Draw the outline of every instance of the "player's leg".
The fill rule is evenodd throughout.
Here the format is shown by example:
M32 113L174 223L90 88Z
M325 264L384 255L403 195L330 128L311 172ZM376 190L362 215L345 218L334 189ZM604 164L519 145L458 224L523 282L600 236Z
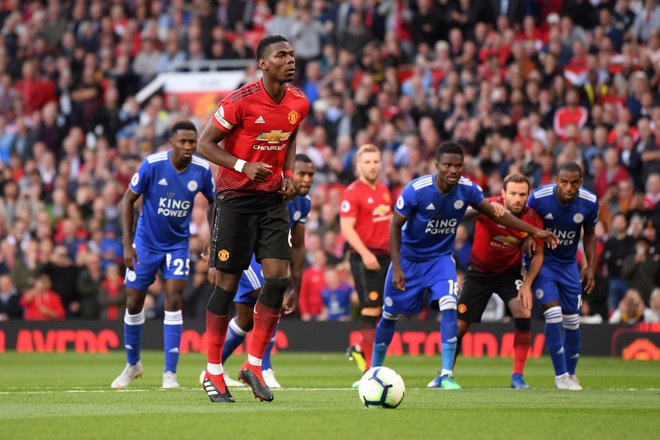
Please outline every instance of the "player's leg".
M281 202L267 211L259 214L257 222L255 252L257 261L261 262L264 279L264 285L255 305L253 316L254 327L252 337L248 346L248 356L239 373L239 379L251 386L255 397L267 401L273 401L273 394L269 387L265 384L261 370L264 353L270 341L279 322L284 296L288 286L288 272L291 256L291 235L288 210L285 203Z
M560 303L562 311L562 324L564 331L564 353L567 372L576 389L582 389L575 374L581 348L580 318L579 320L582 303L582 288L577 267L576 265L573 271L567 272L559 282L560 294Z
M164 319L163 325L165 365L162 384L163 388L179 388L176 376L177 366L179 358L181 338L183 330L182 301L183 291L186 284L186 280L178 279L167 279L164 274L165 282Z
M555 373L555 386L559 389L574 389L567 372L565 356L564 342L562 331L562 311L560 305L558 287L554 280L564 275L556 275L546 267L542 267L533 284L533 291L542 308L545 321L544 333L546 341L546 346L552 362Z
M433 262L431 268L425 275L427 282L430 287L430 298L431 307L441 312L441 322L440 326L441 338L442 368L440 375L441 379L440 387L444 389L459 389L463 388L455 381L453 374L453 368L458 339L457 306L457 294L458 288L456 278L455 263L451 257L442 257Z
M392 269L390 264L386 277L384 288L383 312L375 332L371 368L383 365L386 354L394 335L396 324L402 314L411 314L419 312L422 307L422 295L424 287L420 269L420 264L411 262L402 257L400 260L401 268L406 278L405 290L399 290L394 287L392 280Z
M155 279L155 275L164 256L153 253L141 246L137 246L136 251L140 262L134 265L134 270L126 269L125 282L127 294L127 305L124 318L124 345L126 353L127 365L119 376L112 382L111 387L116 388L126 388L132 380L142 376L143 370L140 359L142 330L145 320L143 308L147 289Z
M207 305L206 320L207 344L207 367L203 387L212 402L235 402L226 387L221 355L228 329L230 308L236 292L242 272L249 267L256 239L254 232L256 225L256 216L247 214L236 213L222 208L221 204L216 201L211 237L210 267L216 268L214 289Z
M515 326L514 335L514 364L511 379L511 388L518 389L525 389L529 388L524 379L524 369L531 343L531 310L524 308L522 302L517 299L518 292L522 284L522 280L519 274L515 274L517 275L505 277L502 286L499 290L499 294L502 299L507 305L513 317Z

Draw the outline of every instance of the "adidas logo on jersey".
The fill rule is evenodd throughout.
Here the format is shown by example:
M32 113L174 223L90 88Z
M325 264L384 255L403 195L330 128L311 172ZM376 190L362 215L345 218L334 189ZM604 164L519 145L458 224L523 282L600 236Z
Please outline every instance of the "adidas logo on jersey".
M260 116L255 120L255 124L265 124L265 121L263 117L261 116Z
M434 205L431 202L430 204L426 206L426 210L434 210L436 209Z
M548 220L551 220L555 218L553 216L552 213L548 213L544 218Z
M168 184L165 178L162 178L162 179L158 181L158 185L167 186Z

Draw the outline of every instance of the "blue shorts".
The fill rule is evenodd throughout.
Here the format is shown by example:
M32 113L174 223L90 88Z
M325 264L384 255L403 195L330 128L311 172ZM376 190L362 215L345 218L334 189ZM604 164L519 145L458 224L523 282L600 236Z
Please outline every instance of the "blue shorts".
M425 289L429 289L429 304L439 300L443 297L448 295L457 296L456 268L452 256L443 256L423 261L411 261L403 257L400 258L401 268L405 276L405 290L401 291L395 288L392 282L392 266L388 269L384 292L384 311L393 314L412 314L419 313L423 308L423 298Z
M187 280L190 268L190 253L187 241L186 246L176 250L155 252L151 249L139 244L134 244L138 259L138 263L134 265L134 271L127 268L125 276L125 285L136 290L146 290L154 281L158 270L161 269L162 279Z
M559 299L563 314L578 314L581 312L582 294L582 288L578 266L577 264L550 264L544 263L539 273L533 283L532 288L535 296L541 305L544 305L551 301Z
M255 254L253 255L248 269L243 272L239 282L238 290L233 301L239 303L256 304L257 298L250 295L254 291L264 286L264 278L261 265L256 260Z

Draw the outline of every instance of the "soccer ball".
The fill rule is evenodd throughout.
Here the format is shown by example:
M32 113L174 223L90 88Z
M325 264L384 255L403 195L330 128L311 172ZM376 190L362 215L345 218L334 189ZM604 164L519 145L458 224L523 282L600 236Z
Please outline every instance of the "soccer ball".
M374 367L367 371L361 379L358 388L360 400L366 408L385 408L392 409L398 407L404 398L405 392L405 386L403 380L399 374L390 368L384 367Z

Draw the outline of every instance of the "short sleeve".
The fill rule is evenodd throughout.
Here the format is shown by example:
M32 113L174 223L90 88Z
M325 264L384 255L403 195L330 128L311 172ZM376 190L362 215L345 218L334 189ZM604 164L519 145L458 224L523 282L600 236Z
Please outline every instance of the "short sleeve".
M301 216L299 220L298 219L298 224L305 226L307 222L309 214L311 211L311 202L310 197L306 196L302 199L301 208Z
M479 185L473 183L470 194L471 198L470 202L468 203L473 207L477 206L480 204L485 200L482 189Z
M210 169L204 171L204 183L203 193L204 195L210 203L213 203L215 199L215 186L212 173Z
M148 184L151 179L151 172L152 168L149 162L145 159L144 159L136 173L133 175L129 184L129 187L132 192L139 195L144 193L148 186Z
M343 191L340 207L340 217L345 218L352 218L357 217L359 210L359 199L357 196L357 191L349 189Z
M229 133L237 123L239 119L238 114L238 110L236 104L225 98L220 104L218 108L212 117L212 120L218 129L225 133Z
M584 226L590 228L595 228L596 225L598 221L599 207L599 202L596 200L589 213L586 217L585 219Z
M395 211L399 213L402 217L408 218L414 213L415 207L417 203L417 199L415 189L410 182L404 189L402 193L397 200L395 204Z

